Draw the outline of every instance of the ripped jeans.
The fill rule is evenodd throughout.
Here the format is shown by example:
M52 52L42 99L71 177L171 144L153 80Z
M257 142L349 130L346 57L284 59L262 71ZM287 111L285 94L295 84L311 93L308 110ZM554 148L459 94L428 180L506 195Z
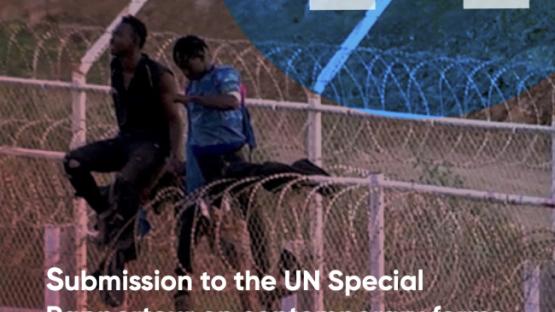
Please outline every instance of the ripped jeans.
M166 158L169 154L169 147L151 140L147 140L127 135L120 135L112 139L95 142L71 151L64 157L64 168L76 192L77 196L83 197L96 212L100 214L110 209L106 197L102 195L91 173L96 172L118 172L113 190L115 209L125 220L135 216L139 208L142 195L152 184L164 167Z

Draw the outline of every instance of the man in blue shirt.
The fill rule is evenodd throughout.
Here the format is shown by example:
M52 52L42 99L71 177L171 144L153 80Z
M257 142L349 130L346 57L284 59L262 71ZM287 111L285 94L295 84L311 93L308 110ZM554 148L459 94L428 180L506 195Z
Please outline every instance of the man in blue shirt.
M239 73L233 67L213 65L209 49L203 40L195 36L186 36L178 40L174 46L173 57L176 64L182 71L189 81L184 95L177 95L175 101L184 104L188 114L188 137L186 147L187 162L186 175L187 193L194 192L204 185L222 178L240 179L247 177L261 177L284 173L304 175L330 175L307 159L297 161L291 165L274 162L267 162L260 164L245 162L241 156L240 150L246 145L255 147L255 140L248 112L244 106ZM191 256L192 229L196 210L189 207L179 215L178 261L180 265L176 272L181 275L192 273ZM251 240L253 257L259 274L266 274L270 266L266 250L267 246L263 223L257 209L250 211L247 225ZM280 257L280 268L292 270L299 265L295 256L289 250L282 250ZM176 295L176 310L190 310L189 293L181 292ZM270 191L278 189L292 178L285 178L265 183L264 188ZM268 293L263 293L263 303L269 311L274 298ZM321 193L328 193L330 188L319 188ZM249 310L257 310L251 306ZM210 192L217 193L218 189ZM256 234L256 239L251 238Z
M254 137L248 114L242 100L240 77L239 72L232 67L213 65L207 44L200 38L193 35L179 38L174 47L173 56L175 62L189 80L184 95L177 95L175 101L184 104L188 118L188 136L186 144L186 183L187 193L192 193L204 185L223 177L225 171L230 165L243 162L240 152L245 145L254 146ZM195 215L195 209L186 209L180 216L178 256L180 266L177 270L177 274L184 275L192 272L191 241L193 222ZM181 292L176 295L176 308L182 310L190 309L189 293Z
M187 191L192 192L201 186L220 178L227 163L242 161L238 153L244 145L254 145L254 136L246 110L242 104L240 75L234 68L227 66L218 66L213 64L210 57L208 47L203 40L195 36L188 36L179 39L174 48L174 60L189 80L185 95L178 95L176 101L184 104L186 108L189 122L188 129L188 138L186 146L187 158Z

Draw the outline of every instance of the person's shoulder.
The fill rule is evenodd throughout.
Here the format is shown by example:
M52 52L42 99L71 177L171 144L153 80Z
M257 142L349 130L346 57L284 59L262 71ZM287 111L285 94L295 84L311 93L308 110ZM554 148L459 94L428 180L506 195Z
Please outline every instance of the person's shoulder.
M238 70L232 66L228 65L219 65L215 67L214 73L218 78L223 79L231 77L236 77L238 78L240 76Z
M152 68L155 68L157 72L161 75L165 74L166 73L172 75L173 75L173 71L167 66L160 62L152 59L145 54L146 59L147 61L147 65Z
M225 64L223 65L216 65L215 67L215 71L218 72L224 73L229 72L233 72L238 73L237 69L234 67L230 65L225 65Z

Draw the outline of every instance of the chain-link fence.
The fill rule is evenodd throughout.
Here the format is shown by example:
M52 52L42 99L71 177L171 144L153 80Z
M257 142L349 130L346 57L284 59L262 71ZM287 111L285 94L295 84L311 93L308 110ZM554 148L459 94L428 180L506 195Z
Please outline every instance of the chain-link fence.
M368 171L382 171L389 177L401 180L538 196L550 196L551 178L551 130L546 127L536 127L502 126L495 128L482 124L447 124L418 121L396 120L385 118L348 114L340 110L334 112L326 111L324 106L320 112L322 120L322 160L326 165L346 174L364 174ZM69 89L46 88L17 84L3 84L0 88L5 96L0 100L5 111L0 127L2 131L2 145L58 151L65 151L71 140L71 108L72 94ZM284 107L277 102L251 100L252 117L260 146L254 155L257 160L277 159L289 161L305 157L308 151L306 141L310 125L308 121L308 105L300 103L293 109ZM117 131L108 93L87 92L87 135L90 141L112 136Z
M464 120L401 120L372 116L335 106L309 102L306 92L273 66L245 42L224 42L210 41L217 60L238 66L249 89L249 104L259 144L253 156L254 161L276 160L288 163L312 155L336 176L366 177L373 172L381 172L389 179L454 189L473 189L544 198L552 196L552 129L546 126L503 124ZM88 245L87 268L94 270L106 250L75 238L76 223L71 188L63 175L59 159L75 137L71 110L78 89L86 93L86 132L88 142L109 137L117 131L108 89L108 56L104 55L93 67L87 79L100 85L76 86L51 79L69 80L71 73L68 63L75 63L101 30L96 28L30 30L21 25L12 25L0 31L9 43L0 54L2 73L34 79L3 78L0 84L0 148L2 218L1 222L0 306L42 309L45 301L43 275L48 256L45 246L51 228L59 228L62 239L59 255L73 273L75 248ZM387 292L384 301L389 310L429 310L437 304L452 310L463 309L522 311L529 298L523 289L528 277L527 262L541 268L542 283L549 284L549 270L554 242L551 218L552 210L544 207L550 200L514 203L434 192L387 187L383 189L384 237L384 272L390 274L395 268L406 275L423 268L426 280L425 291L410 293ZM295 180L278 192L265 191L263 182L257 181L219 202L230 207L226 213L208 207L213 226L194 247L195 275L205 271L230 277L239 269L250 268L278 277L282 268L321 269L323 277L336 268L347 274L368 275L372 256L372 227L369 221L374 193L365 182L346 185L336 182L333 194L320 197L317 191L328 184L300 186L300 180ZM161 215L148 214L153 229L144 240L140 258L128 268L134 274L151 274L157 268L164 274L173 274L176 264L176 230L180 227L174 212L188 206L188 200L170 201ZM261 296L230 291L205 293L196 290L195 307L204 309L240 310L248 295L262 302L272 302L277 309L281 298L290 295L279 291ZM370 292L358 292L350 297L325 289L322 296L298 293L299 306L310 306L313 301L322 299L326 310L356 310L368 308ZM129 309L173 310L171 293L128 293L126 304ZM149 53L170 65L169 50L175 34L153 34L149 40ZM537 108L537 120L543 120L545 101L530 95L528 103ZM103 309L97 295L92 293L87 300L89 310ZM288 52L293 60L309 52L296 47L284 47ZM101 184L110 183L110 176L98 175ZM438 73L438 81L445 82L447 69ZM159 197L169 196L172 190L161 190ZM554 303L542 302L547 309L554 309ZM396 56L391 68L404 59Z
M524 200L518 203L445 194L397 189L386 184L377 193L370 182L364 183L363 179L346 186L341 180L307 184L306 178L295 178L277 191L269 192L264 186L284 176L270 176L265 179L247 180L229 182L225 191L207 199L210 230L199 230L200 213L196 216L194 231L204 234L194 245L194 280L203 272L227 276L229 282L236 271L264 272L278 278L283 289L283 270L321 270L324 305L327 310L363 310L369 308L371 292L359 291L348 297L341 292L334 292L324 287L330 282L325 276L334 269L347 275L365 276L371 273L371 256L375 251L376 222L372 221L373 209L381 209L383 216L383 257L384 273L392 275L395 269L404 274L415 274L419 269L424 271L425 287L423 291L386 293L384 302L387 309L398 311L427 311L438 305L454 310L522 311L527 298L523 288L528 278L527 264L532 263L546 269L552 266L551 254L555 241L549 218L552 210ZM61 246L57 266L66 267L68 274L74 274L73 259L74 248L71 194L60 173L59 162L8 156L2 156L2 167L33 171L34 175L23 173L16 177L2 169L5 191L2 202L13 208L3 212L1 244L3 252L1 306L40 309L43 304L45 252L46 231L53 226L61 231ZM162 214L156 215L149 209L154 203L147 204L152 230L143 242L139 259L127 268L134 274L151 274L157 269L163 274L172 274L177 264L175 253L177 242L175 230L180 228L179 213L184 209L189 209L196 203L183 199L167 202ZM230 290L222 292L202 292L195 288L193 300L195 309L242 310L241 299L246 293ZM152 309L171 310L173 306L171 292L128 292L126 304L129 309L142 309L147 306ZM105 251L89 244L88 269L94 270ZM276 309L285 293L277 291L255 299L261 302L273 302ZM104 309L96 293L92 292L87 303L91 310ZM322 244L316 244L314 222L320 210ZM300 306L310 306L310 292L296 292ZM543 290L543 308L553 307L548 290ZM168 189L159 191L157 201L162 201L175 191ZM550 275L541 273L542 280L549 283ZM66 294L70 305L74 296ZM315 257L320 247L322 258Z

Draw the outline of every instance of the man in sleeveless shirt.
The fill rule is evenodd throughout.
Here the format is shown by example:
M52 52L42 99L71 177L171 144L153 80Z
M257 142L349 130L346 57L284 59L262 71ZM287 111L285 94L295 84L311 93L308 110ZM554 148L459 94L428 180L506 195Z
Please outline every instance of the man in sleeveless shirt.
M110 44L113 57L111 64L111 80L114 105L119 131L114 138L89 144L69 152L64 159L64 168L78 196L83 197L104 222L100 222L106 229L100 231L105 244L114 239L121 242L128 238L126 246L117 244L114 253L117 264L117 270L121 271L123 265L136 257L133 238L134 221L139 209L141 196L148 189L164 168L176 170L183 161L183 132L184 125L179 108L174 101L176 93L173 73L162 65L152 60L142 51L147 35L146 26L134 16L125 16L113 32ZM90 172L118 172L109 197L103 195Z

